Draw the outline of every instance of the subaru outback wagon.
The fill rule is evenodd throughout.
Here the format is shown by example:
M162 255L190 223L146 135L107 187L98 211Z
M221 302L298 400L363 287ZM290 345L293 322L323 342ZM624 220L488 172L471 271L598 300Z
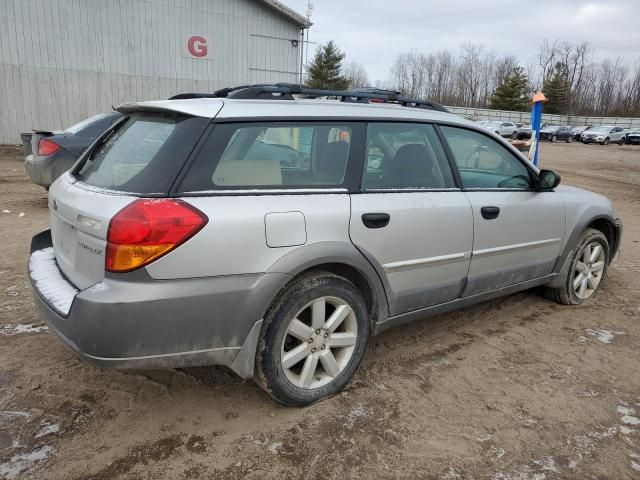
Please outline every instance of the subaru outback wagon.
M49 200L51 229L34 236L28 268L36 304L51 330L83 358L105 368L164 368L224 364L243 378L252 378L275 399L287 405L306 405L336 393L347 384L363 358L368 339L390 327L533 287L541 287L549 298L567 305L583 304L597 292L621 239L621 224L607 198L573 187L558 187L560 177L552 171L540 170L496 134L451 114L435 103L404 98L393 94L329 92L340 100L301 99L299 94L315 93L296 86L277 85L231 89L209 95L183 95L176 99L120 105L121 119L51 186Z

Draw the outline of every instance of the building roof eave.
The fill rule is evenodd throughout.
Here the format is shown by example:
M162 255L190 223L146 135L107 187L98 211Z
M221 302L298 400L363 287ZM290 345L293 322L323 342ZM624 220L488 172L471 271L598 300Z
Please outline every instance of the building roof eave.
M313 24L307 18L290 8L280 2L276 0L258 0L263 4L277 11L284 16L293 22L297 24L302 28L308 28Z

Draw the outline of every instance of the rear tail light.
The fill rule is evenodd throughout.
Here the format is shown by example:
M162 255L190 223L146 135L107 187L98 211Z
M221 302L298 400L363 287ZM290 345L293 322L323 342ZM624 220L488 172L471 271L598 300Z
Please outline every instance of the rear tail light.
M107 250L105 262L105 269L110 272L126 272L134 270L146 265L173 250L193 236L207 224L208 220L206 215L194 207L178 199L139 199L130 204L116 214L110 221L107 236Z
M38 147L37 154L40 156L47 156L52 154L56 152L60 149L60 145L46 138L41 138L38 143Z

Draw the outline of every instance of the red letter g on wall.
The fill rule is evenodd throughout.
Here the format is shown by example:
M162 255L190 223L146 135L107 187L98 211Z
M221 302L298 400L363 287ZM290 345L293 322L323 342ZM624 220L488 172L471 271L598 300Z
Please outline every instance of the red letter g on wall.
M187 45L188 50L189 54L195 57L204 57L207 55L208 51L207 43L205 38L201 36L192 36L188 38Z

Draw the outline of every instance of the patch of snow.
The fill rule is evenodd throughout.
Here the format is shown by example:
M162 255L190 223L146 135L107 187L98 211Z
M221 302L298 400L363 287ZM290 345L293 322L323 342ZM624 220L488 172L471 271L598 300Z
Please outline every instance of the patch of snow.
M366 412L362 404L357 404L345 417L345 426L348 428L353 428L355 422L358 418L366 416Z
M17 416L25 418L31 418L32 416L30 413L21 411L0 411L0 415L11 416Z
M636 411L634 408L623 405L617 405L617 411L621 416L621 422L628 425L640 425L640 419L636 415Z
M640 459L640 455L636 453L631 453L628 455L632 458L636 459Z
M34 438L40 438L47 435L52 434L58 433L60 430L60 424L52 424L47 421L46 421L41 425L43 425L41 429L35 434Z
M20 334L31 333L38 333L49 330L47 326L43 324L32 324L28 325L20 324L9 324L0 326L0 334L7 336L11 336Z
M626 415L621 418L622 422L628 425L640 425L640 419L632 415Z
M269 452L274 453L272 454L277 454L279 453L279 449L282 448L282 442L275 442L271 444L270 444L268 448Z
M637 463L633 461L631 461L631 467L632 469L637 471L640 472L640 464Z
M25 213L24 212L20 212L18 215L18 217L24 217L25 215Z
M614 331L602 329L592 330L594 329L586 329L585 332L590 336L594 337L602 343L609 344L613 343L614 338L619 335L623 335L626 333L622 331Z
M3 208L2 213L6 214L10 214L11 212L10 210L4 209Z
M29 273L37 289L46 300L60 312L65 315L68 314L72 303L78 290L63 277L57 265L53 248L49 247L42 250L35 251L31 256L29 262Z
M52 448L48 446L44 446L30 452L23 454L19 454L12 456L10 460L4 463L0 464L0 477L1 477L7 480L12 480L18 477L23 472L29 469L38 463L47 460L52 450Z
M636 430L634 430L623 425L622 424L619 428L621 434L626 435L630 435Z
M544 471L549 471L553 472L558 473L559 471L556 465L555 460L553 457L545 457L539 460L535 460L533 463L537 465Z

